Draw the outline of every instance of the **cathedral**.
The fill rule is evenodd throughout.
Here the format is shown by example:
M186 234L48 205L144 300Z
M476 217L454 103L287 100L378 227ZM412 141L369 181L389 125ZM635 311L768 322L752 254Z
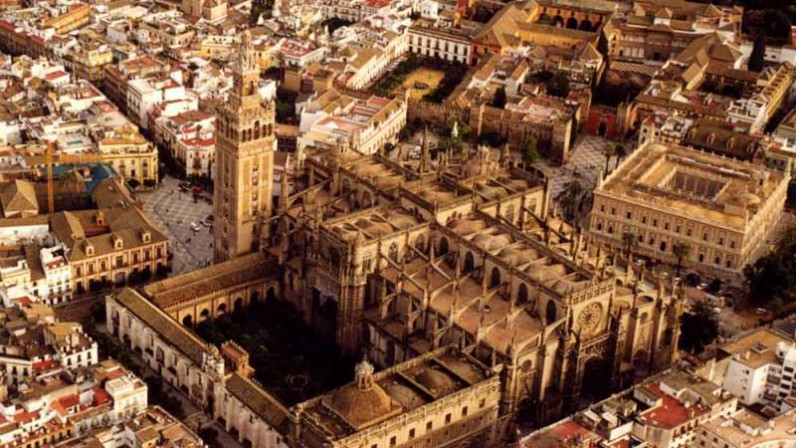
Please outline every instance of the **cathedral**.
M680 317L685 304L678 284L636 268L631 256L603 246L558 217L551 199L550 183L541 173L515 165L508 152L482 146L466 155L440 151L433 155L427 131L417 159L358 152L355 138L339 138L335 146L307 147L292 179L282 175L277 201L272 201L275 144L273 103L262 104L257 89L259 73L251 57L251 38L244 32L235 69L234 93L219 114L215 211L216 265L108 298L109 331L132 348L156 353L152 366L169 375L166 365L176 358L173 381L234 433L254 446L358 446L377 435L385 440L383 446L450 446L450 432L487 445L502 436L516 415L537 424L553 421L591 401L666 368L676 359ZM231 344L219 350L199 340L190 329L200 322L243 307L263 297L290 303L311 330L335 341L342 354L367 358L357 366L356 382L289 409L253 380L245 351ZM225 365L205 374L204 363L223 358Z
M380 155L366 156L344 145L336 149L309 150L303 167L306 186L291 196L281 199L277 229L268 250L282 265L281 297L293 303L311 327L334 338L342 351L352 354L363 353L381 367L396 365L451 344L501 372L502 386L501 414L514 414L522 404L535 410L533 420L543 422L577 408L579 399L602 396L610 385L618 387L668 367L675 358L683 303L678 286L633 270L633 261L596 243L552 214L549 183L511 164L508 156L483 147L461 164L445 153L431 161L429 145L424 144L420 160L409 165Z

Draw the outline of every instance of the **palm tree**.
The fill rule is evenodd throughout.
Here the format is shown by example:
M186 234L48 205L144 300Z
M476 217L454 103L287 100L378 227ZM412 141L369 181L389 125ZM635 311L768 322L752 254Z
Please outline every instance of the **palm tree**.
M584 190L582 184L577 179L573 179L565 184L564 189L559 194L557 198L567 212L567 217L570 219L574 219L575 211L580 199L580 197Z
M676 241L672 246L672 250L677 260L676 269L676 277L679 277L682 266L683 260L689 258L692 248L689 243L682 241Z
M606 159L605 160L605 169L604 171L606 175L608 174L609 162L612 156L616 155L616 146L613 142L609 142L605 144L604 150Z
M619 165L621 159L627 156L627 153L625 148L622 144L618 144L616 145L615 146L615 151L616 159L615 166L614 170L618 169Z
M622 235L622 242L627 254L628 258L629 258L632 251L634 247L638 245L638 240L636 234L632 232L624 232Z

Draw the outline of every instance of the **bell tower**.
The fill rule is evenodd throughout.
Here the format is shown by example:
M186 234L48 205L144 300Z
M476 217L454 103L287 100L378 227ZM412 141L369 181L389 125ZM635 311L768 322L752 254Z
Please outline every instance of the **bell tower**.
M263 105L259 93L260 73L249 31L244 31L240 37L237 60L233 67L233 88L226 103L219 108L216 119L217 139L215 171L214 208L214 262L226 261L260 249L260 239L267 237L268 221L272 212L273 167L276 142L274 134L275 108L273 101Z

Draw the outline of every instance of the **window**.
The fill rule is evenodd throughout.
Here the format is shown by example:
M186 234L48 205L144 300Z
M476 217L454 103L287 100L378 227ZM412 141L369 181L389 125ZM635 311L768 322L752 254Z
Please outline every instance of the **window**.
M659 226L658 225L658 223L657 219L653 219L652 225L655 227Z
M445 423L448 424L451 422L451 414L449 413L445 415Z
M632 214L629 210L627 213L626 211L626 219L631 220L632 218Z
M413 428L412 427L409 431L408 438L411 439L415 438L415 429Z
M646 224L647 222L647 218L646 216L642 216L641 222L643 223L641 224Z
M464 406L461 411L462 417L466 417L468 414L468 407L466 406Z
M397 442L396 436L392 436L390 439L389 446L392 447L396 446Z
M479 403L479 408L484 408L485 406L485 399L481 399Z
M611 215L616 215L616 210L615 208L611 208Z
M427 431L431 431L433 428L433 423L432 421L428 421L426 425L426 429Z

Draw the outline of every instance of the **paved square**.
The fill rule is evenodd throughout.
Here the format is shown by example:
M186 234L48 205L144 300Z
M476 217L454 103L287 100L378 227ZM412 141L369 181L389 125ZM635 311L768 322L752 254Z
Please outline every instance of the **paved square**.
M213 256L213 240L212 229L201 225L200 221L212 213L212 206L201 196L195 204L191 193L180 192L179 186L180 180L167 176L155 191L137 194L144 204L144 209L159 225L168 236L173 255L172 264L173 274L194 270L211 264ZM201 227L198 231L192 231L191 226L192 221ZM209 197L209 193L204 194Z

